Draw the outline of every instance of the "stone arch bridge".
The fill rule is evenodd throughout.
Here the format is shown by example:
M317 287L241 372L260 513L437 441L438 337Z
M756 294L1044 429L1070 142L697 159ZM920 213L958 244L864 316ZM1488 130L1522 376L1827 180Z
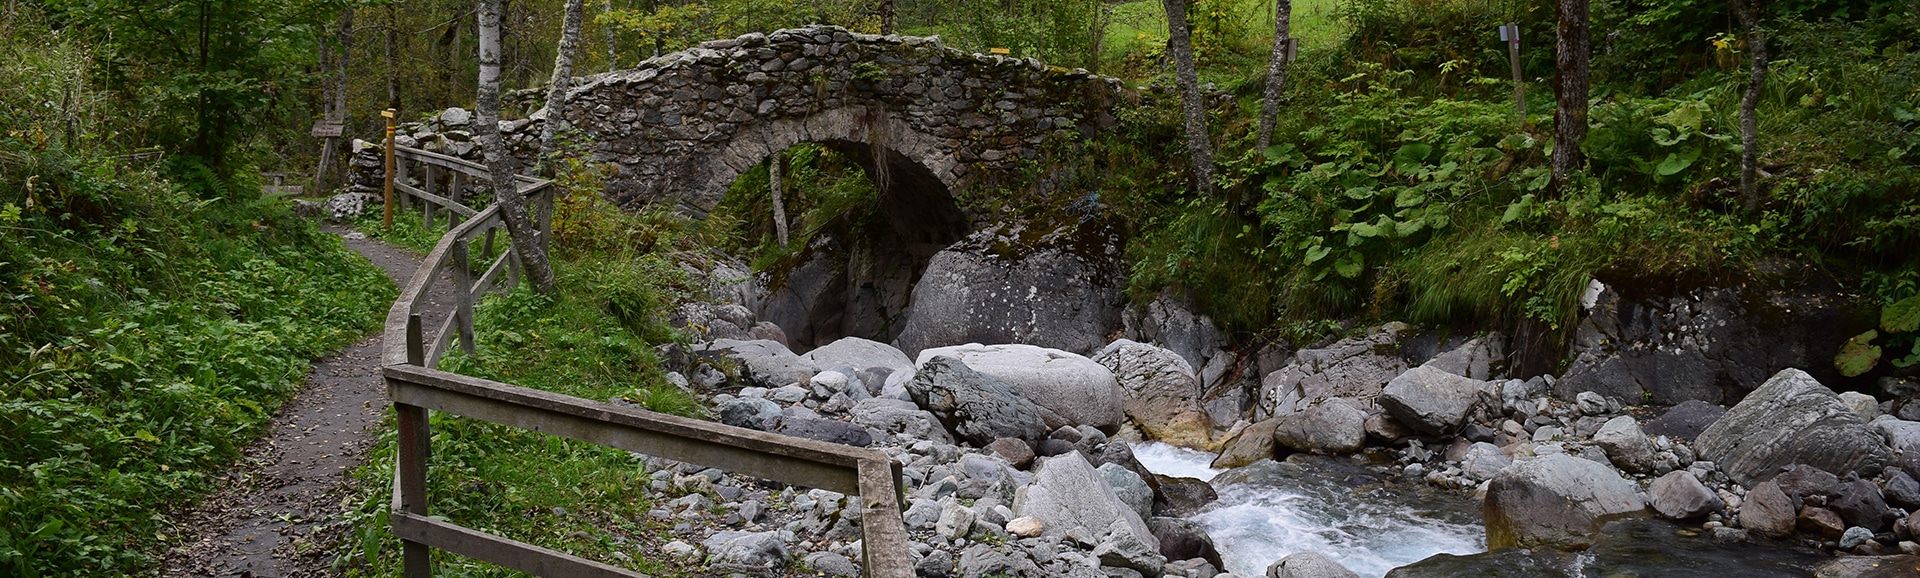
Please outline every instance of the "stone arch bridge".
M1116 79L1045 65L1037 60L968 53L943 46L937 38L868 35L826 25L707 42L696 48L651 59L634 68L593 77L567 94L566 123L591 137L594 156L620 167L609 183L608 197L626 207L670 200L696 216L713 210L735 178L776 152L807 141L828 144L861 160L886 192L899 191L916 200L945 196L1017 168L1020 160L1034 158L1049 139L1084 139L1116 123L1111 111L1131 95Z

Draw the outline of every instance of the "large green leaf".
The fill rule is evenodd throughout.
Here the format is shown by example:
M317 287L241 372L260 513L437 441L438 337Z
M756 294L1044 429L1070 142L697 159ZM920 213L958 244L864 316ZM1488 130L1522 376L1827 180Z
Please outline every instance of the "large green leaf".
M1882 310L1881 329L1889 333L1899 333L1920 330L1920 295L1915 295L1889 305Z
M1393 164L1402 173L1409 173L1417 170L1421 163L1431 155L1433 149L1431 145L1416 142L1402 145L1396 152L1393 159Z
M1364 258L1359 252L1349 252L1342 255L1336 262L1334 267L1337 273L1343 277L1351 279L1357 277L1364 269Z
M1530 210L1532 205L1534 196L1531 194L1527 194L1510 204L1503 214L1501 221L1502 224L1509 223L1521 218L1525 217Z
M1381 227L1377 225L1362 222L1360 223L1353 223L1349 229L1352 233L1364 238L1371 238L1380 236L1383 232Z
M1656 167L1656 174L1660 176L1670 176L1688 168L1699 158L1700 152L1698 148L1692 148L1671 153Z
M1872 369L1878 362L1882 353L1882 349L1869 343L1879 335L1876 331L1870 330L1848 340L1834 359L1835 368L1844 376L1851 377L1861 375Z
M1305 256L1305 263L1310 265L1326 257L1332 251L1332 247L1317 245L1308 249Z
M1396 236L1405 237L1412 235L1420 231L1426 224L1425 219L1421 218L1413 218L1415 219L1406 220L1395 223L1394 231Z
M1409 187L1400 189L1396 197L1395 204L1396 208L1404 208L1416 206L1425 203L1427 199L1426 195L1416 188Z

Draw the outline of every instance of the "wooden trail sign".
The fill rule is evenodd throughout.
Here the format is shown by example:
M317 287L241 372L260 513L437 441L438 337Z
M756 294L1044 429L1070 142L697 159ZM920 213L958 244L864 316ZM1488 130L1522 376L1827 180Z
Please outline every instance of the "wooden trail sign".
M1510 23L1499 27L1499 35L1501 40L1507 44L1510 58L1514 87L1515 109L1524 122L1526 111L1524 96L1523 78L1519 52L1520 34L1517 24Z
M343 132L343 122L336 120L321 120L315 122L310 131L311 136L317 138L337 138L342 136Z

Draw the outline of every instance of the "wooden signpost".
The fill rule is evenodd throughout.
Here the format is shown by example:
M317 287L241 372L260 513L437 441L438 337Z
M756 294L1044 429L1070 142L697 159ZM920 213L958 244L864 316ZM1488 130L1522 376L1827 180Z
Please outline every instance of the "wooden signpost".
M1526 112L1522 72L1519 49L1519 29L1517 24L1510 23L1499 27L1500 39L1507 43L1510 58L1514 87L1515 108L1524 123Z

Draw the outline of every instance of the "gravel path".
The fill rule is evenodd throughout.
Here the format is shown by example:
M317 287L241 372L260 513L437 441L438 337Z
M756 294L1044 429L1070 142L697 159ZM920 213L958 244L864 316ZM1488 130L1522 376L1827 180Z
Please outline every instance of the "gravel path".
M378 368L384 339L378 333L312 365L305 387L283 406L268 431L251 443L235 466L219 478L225 487L186 511L175 513L173 534L185 536L164 555L159 573L166 576L308 577L332 575L330 543L346 530L340 516L349 492L350 476L374 442L377 427L387 413L385 392ZM404 286L422 260L412 252L329 226L328 231L345 237L344 243L386 271L396 284ZM424 308L423 327L437 328L452 307L445 283L437 283Z

